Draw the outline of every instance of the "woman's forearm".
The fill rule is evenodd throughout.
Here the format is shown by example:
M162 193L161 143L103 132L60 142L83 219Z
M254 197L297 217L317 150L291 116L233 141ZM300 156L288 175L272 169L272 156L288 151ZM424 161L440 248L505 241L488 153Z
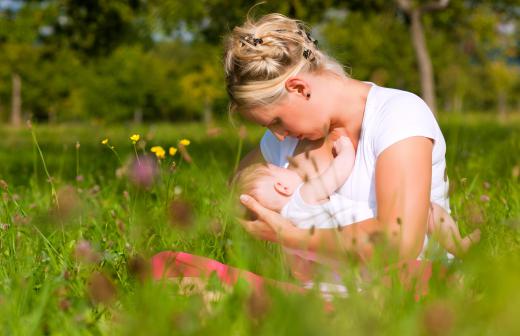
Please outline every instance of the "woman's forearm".
M279 232L279 239L282 245L292 248L306 250L327 256L338 257L348 254L354 254L364 259L369 258L373 250L373 243L371 238L374 234L383 233L382 227L376 219L372 218L361 222L349 225L336 229L300 229L296 227L286 227L283 232Z

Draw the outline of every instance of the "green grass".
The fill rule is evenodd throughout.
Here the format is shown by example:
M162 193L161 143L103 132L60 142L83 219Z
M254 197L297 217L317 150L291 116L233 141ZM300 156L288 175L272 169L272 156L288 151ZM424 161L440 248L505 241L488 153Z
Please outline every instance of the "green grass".
M449 280L439 275L442 261L434 262L434 274L428 295L416 301L412 292L398 285L387 287L377 275L360 293L353 291L347 299L334 299L334 312L328 312L318 293L288 295L271 288L265 295L268 302L254 300L247 285L240 283L231 291L224 291L217 282L209 280L210 290L223 292L221 299L206 305L202 294L181 295L176 284L139 280L138 261L164 250L184 251L205 256L275 279L293 282L278 246L255 240L246 234L235 219L238 209L226 183L236 163L239 148L246 152L255 146L263 130L250 126L243 142L235 130L223 124L220 135L208 136L204 127L198 124L139 126L66 125L62 126L36 125L35 131L52 184L46 175L42 161L28 129L16 130L0 127L0 178L7 182L8 190L1 190L0 222L0 321L3 335L141 334L145 335L174 334L232 335L251 334L436 334L518 334L520 329L520 192L518 172L520 168L520 122L499 123L486 116L443 116L441 124L448 146L447 161L451 185L451 207L463 233L479 226L483 233L482 242L463 260L448 265ZM159 144L166 148L184 137L191 140L188 150L193 159L192 165L175 156L176 170L169 169L171 158L161 163L161 174L153 187L147 190L137 188L125 177L118 177L116 171L121 167L115 155L99 142L107 137L125 164L135 156L129 135L139 133L146 139L146 148ZM101 288L88 289L94 272L101 272L113 284L105 286L116 298L111 302L96 304L90 296ZM193 216L188 227L172 224L167 211L172 197L186 205ZM359 269L354 266L345 269L345 283L352 287ZM91 244L78 252L78 244ZM52 185L57 190L56 198L52 194Z

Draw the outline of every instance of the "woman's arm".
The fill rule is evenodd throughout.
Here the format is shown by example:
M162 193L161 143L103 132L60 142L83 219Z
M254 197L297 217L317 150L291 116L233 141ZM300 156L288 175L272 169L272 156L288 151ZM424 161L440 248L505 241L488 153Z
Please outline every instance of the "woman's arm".
M364 257L369 257L373 248L370 238L374 233L387 232L391 244L398 248L400 260L415 259L420 253L425 235L430 194L432 141L424 137L411 137L396 143L384 150L379 156L376 163L376 192L378 208L378 217L342 227L341 230L333 229L318 229L311 231L298 228L279 214L264 208L251 197L241 198L242 203L251 211L256 214L257 219L252 221L243 221L244 228L255 236L261 239L279 242L286 246L296 248L304 248L321 253L341 255L347 252L352 252Z
M424 137L411 137L396 143L384 150L379 156L376 163L376 191L378 215L378 220L388 232L399 233L399 255L401 260L414 259L419 255L422 249L425 235L427 231L427 219L430 200L432 165L432 156L433 144L431 139Z

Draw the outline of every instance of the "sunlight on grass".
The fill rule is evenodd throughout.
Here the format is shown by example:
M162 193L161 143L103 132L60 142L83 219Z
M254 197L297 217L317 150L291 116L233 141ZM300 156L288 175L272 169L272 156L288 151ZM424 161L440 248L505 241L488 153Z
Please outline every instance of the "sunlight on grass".
M228 126L207 130L199 124L163 125L107 128L89 125L34 126L37 147L29 129L16 131L2 129L4 137L0 147L0 189L2 196L0 220L0 317L4 334L208 334L388 334L514 334L519 332L520 270L520 122L501 124L477 116L466 119L448 118L440 121L448 146L447 160L451 187L451 207L464 235L476 228L482 229L482 241L462 260L433 262L428 294L417 299L414 291L400 284L389 285L374 265L368 265L372 279L359 286L364 270L356 265L346 266L342 279L349 290L348 298L338 297L328 304L315 289L304 294L288 293L272 287L260 296L241 280L231 289L212 277L202 283L181 281L152 281L148 259L161 250L182 251L206 257L277 280L294 283L278 246L250 238L235 219L241 210L226 183L237 163L237 150L246 152L256 145L262 130L251 126L238 132Z

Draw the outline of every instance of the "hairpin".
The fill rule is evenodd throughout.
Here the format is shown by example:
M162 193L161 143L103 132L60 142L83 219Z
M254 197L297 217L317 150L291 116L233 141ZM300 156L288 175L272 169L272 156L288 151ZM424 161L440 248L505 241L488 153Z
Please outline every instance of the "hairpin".
M303 55L305 59L309 59L310 55L311 57L312 51L310 49L304 48Z
M243 44L244 42L250 45L256 46L263 43L263 39L261 38L256 38L251 34L249 34L241 38Z

